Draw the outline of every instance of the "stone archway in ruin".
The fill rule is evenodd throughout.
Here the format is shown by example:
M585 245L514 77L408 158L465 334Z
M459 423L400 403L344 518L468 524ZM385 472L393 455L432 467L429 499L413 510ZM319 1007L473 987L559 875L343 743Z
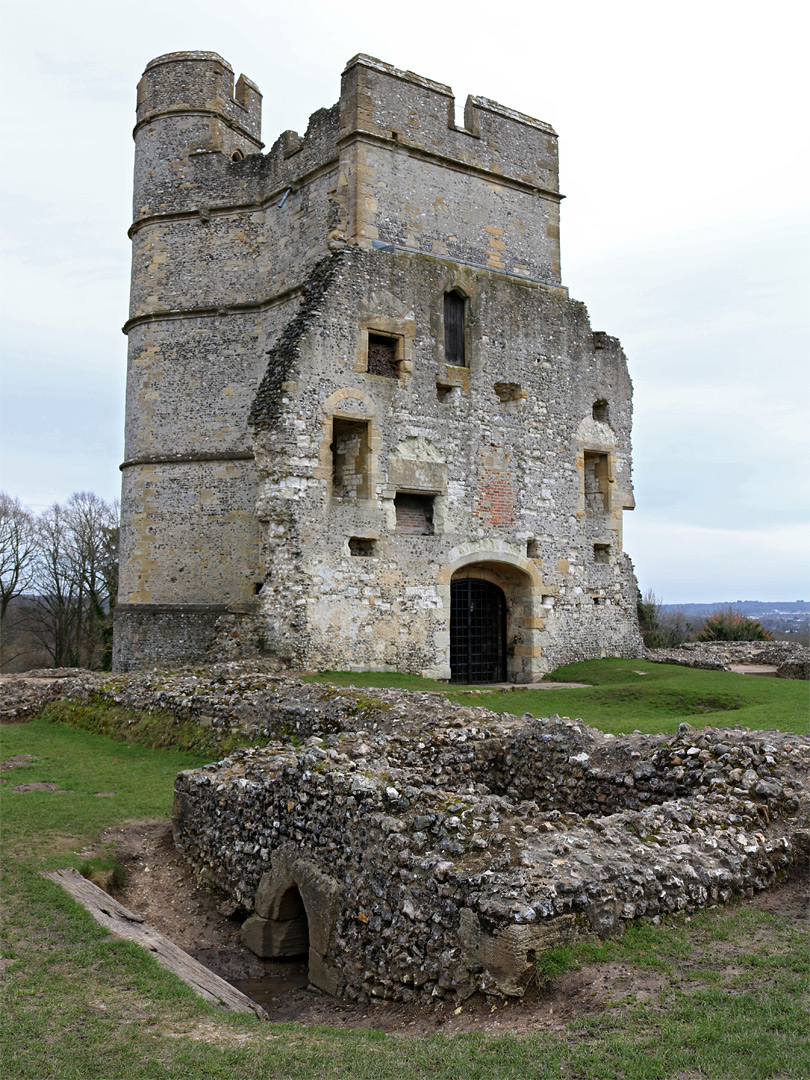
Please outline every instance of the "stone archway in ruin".
M341 890L338 882L325 874L310 860L301 857L297 845L285 844L272 851L269 868L262 876L255 897L255 911L243 924L241 935L244 944L261 957L282 957L306 954L308 958L308 973L310 982L331 994L338 993L337 975L326 958L332 944L340 904Z
M448 668L453 681L466 680L470 673L475 677L469 681L493 681L530 682L540 678L545 670L542 647L547 611L543 604L544 586L534 561L505 550L484 550L478 549L457 552L452 563L440 573L438 585L448 626ZM466 592L467 603L473 601L485 610L484 622L486 626L477 647L482 660L478 671L463 671L463 650L470 648L461 625L452 617L454 608L457 621L471 615L463 599ZM484 674L487 667L492 669L491 677ZM498 619L502 619L502 631L498 627ZM503 614L498 612L502 602Z

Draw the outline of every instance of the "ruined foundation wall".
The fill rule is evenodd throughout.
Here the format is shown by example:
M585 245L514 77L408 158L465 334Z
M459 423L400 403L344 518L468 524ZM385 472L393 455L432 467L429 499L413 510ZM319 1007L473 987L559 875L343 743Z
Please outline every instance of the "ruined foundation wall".
M614 739L567 719L519 719L396 691L381 691L377 701L347 689L330 702L328 726L296 747L285 741L245 751L177 778L174 818L176 840L202 877L254 912L243 928L244 940L263 955L273 955L281 934L290 931L278 907L282 896L298 890L310 924L310 979L327 991L363 1000L373 996L427 1002L443 996L464 997L476 990L519 995L533 976L535 958L545 949L580 935L618 933L628 920L724 901L736 893L768 886L806 859L810 820L807 790L810 740L777 732L696 730L683 723L675 736L629 736ZM320 709L307 686L303 711L311 717Z

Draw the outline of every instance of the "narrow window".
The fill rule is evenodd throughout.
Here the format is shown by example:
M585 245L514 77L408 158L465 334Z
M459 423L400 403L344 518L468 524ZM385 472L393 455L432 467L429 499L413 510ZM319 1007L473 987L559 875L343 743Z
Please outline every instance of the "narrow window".
M368 499L370 493L369 470L369 422L335 417L333 423L332 455L333 459L333 494L336 498L353 499Z
M541 543L536 539L531 539L527 541L527 557L531 559L540 559L542 556Z
M369 331L368 338L368 364L367 369L370 374L380 375L391 378L399 378L399 365L397 351L398 339Z
M397 534L429 535L433 534L433 509L434 497L423 495L407 493L397 493L394 500L396 516L396 530Z
M465 345L465 300L458 292L452 291L445 294L444 302L445 360L448 365L466 366Z
M593 419L600 422L609 422L609 412L608 401L601 399L593 403L592 411Z
M608 464L608 455L604 453L591 452L585 451L584 456L584 483L585 511L587 515L602 515L609 509Z

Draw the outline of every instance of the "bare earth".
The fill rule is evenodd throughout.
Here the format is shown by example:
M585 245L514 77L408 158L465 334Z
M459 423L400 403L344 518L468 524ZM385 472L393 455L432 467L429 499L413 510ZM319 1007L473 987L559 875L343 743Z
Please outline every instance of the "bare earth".
M546 989L531 988L522 1000L496 1003L479 993L460 1005L442 1001L435 1010L383 1001L362 1005L340 1002L306 986L306 969L304 963L261 960L242 946L239 937L240 917L228 918L218 910L222 899L197 886L174 847L169 826L164 822L137 822L108 830L98 848L81 853L86 857L114 849L127 874L124 887L114 891L118 899L201 962L251 996L257 996L274 1022L292 1022L348 1028L374 1028L402 1034L421 1035L439 1031L449 1034L479 1030L487 1033L557 1031L573 1020L620 1009L619 1001L643 1001L654 997L667 983L667 977L619 963L584 964L580 971L565 973ZM806 929L810 915L810 886L803 880L791 882L747 901L752 907L778 913ZM748 947L744 943L728 942L716 945L725 952L718 957L718 967L734 968L736 954ZM255 995L252 984L259 980L272 980L262 996Z

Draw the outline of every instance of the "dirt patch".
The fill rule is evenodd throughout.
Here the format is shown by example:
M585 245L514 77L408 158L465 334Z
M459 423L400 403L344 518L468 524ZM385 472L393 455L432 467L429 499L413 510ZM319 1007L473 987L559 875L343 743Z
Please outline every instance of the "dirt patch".
M531 987L522 1000L495 1001L478 993L460 1005L441 1001L434 1010L382 1000L364 1005L338 1001L316 990L302 986L307 971L304 962L262 960L241 945L239 934L243 913L235 911L218 896L196 885L186 864L174 847L170 829L166 822L138 822L107 830L100 845L81 853L86 859L113 849L126 874L124 887L114 890L116 898L206 966L247 992L259 981L266 985L260 1000L272 1021L327 1025L340 1028L377 1029L408 1035L478 1031L495 1034L562 1030L571 1021L618 1010L623 1002L654 1002L670 981L666 976L619 962L583 965L581 970L565 973L545 988ZM797 920L808 920L810 899L805 881L797 880L746 901L750 906ZM733 966L736 946L730 941L727 955L717 955L717 970Z
M28 754L19 754L6 759L0 763L0 771L4 771L22 767L30 767L30 764L40 759L34 755Z
M13 786L11 790L14 792L23 793L38 791L62 794L74 793L66 789L62 789L58 783L42 782L33 782L20 784Z

